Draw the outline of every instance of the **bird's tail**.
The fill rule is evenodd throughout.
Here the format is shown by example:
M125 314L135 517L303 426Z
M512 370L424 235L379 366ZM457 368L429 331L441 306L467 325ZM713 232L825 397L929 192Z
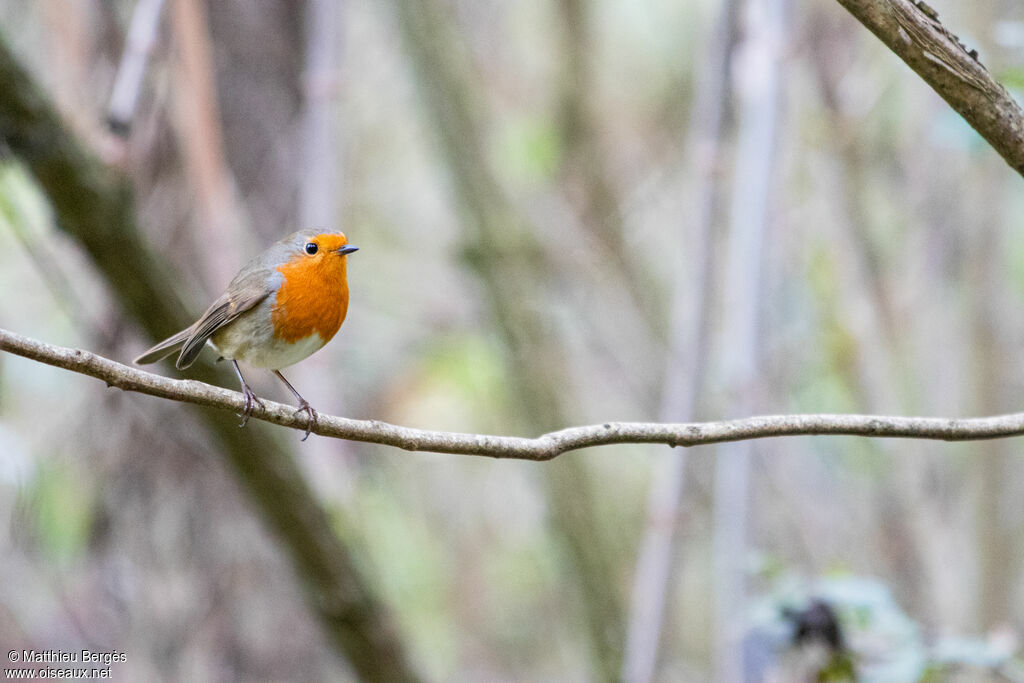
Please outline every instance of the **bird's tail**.
M191 327L181 331L157 344L145 352L134 360L134 364L143 365L153 363L173 354L180 352L190 337L193 329Z

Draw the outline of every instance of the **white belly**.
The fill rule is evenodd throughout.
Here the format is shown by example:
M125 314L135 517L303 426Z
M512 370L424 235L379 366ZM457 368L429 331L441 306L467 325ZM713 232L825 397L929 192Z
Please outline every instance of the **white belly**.
M211 344L222 357L231 360L239 360L255 367L277 370L287 367L304 359L324 346L326 342L315 332L309 336L294 342L286 342L273 336L271 326L266 322L261 323L256 321L269 321L270 315L257 315L243 314L233 322L217 331L211 339ZM269 302L264 300L257 308L268 306Z

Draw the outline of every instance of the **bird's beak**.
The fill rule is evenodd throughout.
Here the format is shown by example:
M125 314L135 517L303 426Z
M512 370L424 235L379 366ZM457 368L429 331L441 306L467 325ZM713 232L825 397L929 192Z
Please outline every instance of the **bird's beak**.
M359 247L352 245L347 245L336 250L338 254L345 255L357 251Z

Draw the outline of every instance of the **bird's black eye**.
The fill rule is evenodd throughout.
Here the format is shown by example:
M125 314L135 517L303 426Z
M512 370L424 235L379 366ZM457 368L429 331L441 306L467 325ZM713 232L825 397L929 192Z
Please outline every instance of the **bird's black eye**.
M311 255L315 255L318 251L318 245L312 242L308 242L310 243L306 243L304 249L307 254Z

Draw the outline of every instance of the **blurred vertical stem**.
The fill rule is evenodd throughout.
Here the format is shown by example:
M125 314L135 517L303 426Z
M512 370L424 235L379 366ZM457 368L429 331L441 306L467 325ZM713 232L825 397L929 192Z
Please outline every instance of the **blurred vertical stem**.
M158 35L164 0L139 0L133 10L120 63L115 76L107 111L107 121L112 130L120 134L127 134L134 119L148 64L150 55Z
M11 160L0 160L0 225L6 224L32 263L40 278L46 285L58 309L64 313L77 329L86 330L93 339L101 340L102 346L110 346L113 341L112 336L100 328L89 316L89 307L85 305L82 298L65 273L63 267L54 256L50 245L39 239L39 234L31 229L29 216L23 202L31 182Z
M152 340L164 337L192 322L187 308L176 295L177 286L163 263L145 244L135 221L132 194L127 179L102 163L68 131L51 103L0 38L0 137L34 177L52 205L59 228L79 242L105 280L124 313L133 319ZM264 522L276 535L299 577L308 603L321 622L331 646L346 657L359 677L369 681L418 681L389 614L357 567L356 562L334 531L297 466L289 448L276 430L239 429L233 416L200 408L196 413L220 447L220 454L233 470ZM230 370L197 364L189 373L195 379L228 386L235 383Z
M759 313L762 302L762 275L769 207L775 175L778 120L781 92L781 62L784 45L786 0L746 0L743 13L742 40L737 47L736 90L739 107L737 149L730 210L730 222L725 281L721 353L721 371L730 411L735 414L745 414L754 408L760 354ZM743 680L742 639L746 622L745 562L748 554L747 527L751 442L740 442L720 447L715 479L713 564L714 585L714 679L725 682Z
M605 155L602 151L592 103L595 99L591 61L594 49L591 41L594 3L584 0L555 0L562 28L562 52L564 65L561 75L558 119L563 148L562 163L562 185L567 187L571 195L570 199L580 212L582 225L594 235L606 261L615 265L620 276L619 280L649 328L657 333L659 340L664 337L664 319L657 295L660 291L647 269L642 268L624 234L625 226L614 184L609 175Z
M302 169L305 163L302 140L305 130L302 119L305 97L303 82L306 41L304 32L309 4L307 0L204 0L211 42L217 47L212 56L216 71L217 103L221 117L224 155L231 172L231 191L237 195L245 211L246 227L268 243L299 227L294 224L300 216Z
M824 227L822 239L835 245L834 254L838 281L839 309L844 312L844 331L852 336L856 343L851 347L856 361L846 366L849 383L864 411L881 413L904 410L910 399L908 388L915 383L901 376L897 359L901 346L897 318L880 263L880 256L871 236L871 200L868 195L868 177L862 146L858 141L859 123L846 115L839 103L838 85L839 77L832 75L827 68L827 51L833 47L828 38L822 36L813 63L828 118L830 161L819 178L822 187L830 190L835 219Z
M997 199L1002 187L1000 169L986 163L984 175L980 177L978 211L970 213L973 228L964 259L966 287L969 299L965 308L971 325L974 376L975 410L997 413L1016 403L1020 397L1008 396L1005 359L1013 356L1004 321L1011 320L1016 312L1006 307L1006 262L1007 246L1004 242L997 207L1001 205ZM1021 563L1019 546L1022 528L1020 517L1020 464L1013 442L996 441L977 445L976 477L977 498L975 518L978 623L973 626L981 631L991 631L1010 626L1019 616L1018 602L1014 600L1019 582Z
M549 293L543 285L551 278L551 266L523 216L509 203L486 159L481 124L483 117L468 72L468 60L438 0L395 0L400 29L417 75L416 81L448 167L457 202L463 213L467 258L480 280L491 311L505 339L509 357L508 375L523 412L532 429L543 431L567 423L562 393L571 386L566 377L567 360L555 335L555 328L546 313ZM579 584L579 594L595 659L598 679L615 680L619 673L622 645L622 608L611 553L597 521L591 475L580 459L568 456L546 465L542 477L547 489L551 523L564 548Z
M817 53L814 63L829 122L831 159L819 175L820 188L829 194L835 217L822 230L822 239L833 246L838 300L822 304L841 312L835 322L853 342L840 352L852 354L853 359L837 358L835 364L864 412L914 412L914 389L920 386L921 378L913 376L912 364L905 362L906 325L901 330L877 247L872 241L872 199L863 143L858 140L859 122L843 111L838 90L843 73L830 73L828 56L836 47L826 31L814 42ZM922 472L919 444L899 444L881 439L870 448L893 458L895 476L879 490L881 514L889 520L881 528L889 544L903 548L898 562L902 575L918 577L906 585L905 594L922 607L941 608L942 597L935 577L945 569L944 564L926 561L933 554L928 547L950 547L949 529L927 488L931 478Z
M89 5L82 3L68 3L61 0L45 0L32 4L41 7L45 25L42 37L54 71L50 74L55 86L55 97L60 98L59 106L68 113L77 129L91 135L96 130L95 121L84 115L85 110L81 105L88 100L89 79L85 67L89 62L90 51L97 47L93 41L97 40L86 27L91 26L88 17Z
M677 269L671 301L669 338L660 415L662 421L683 421L694 419L699 397L704 381L710 331L709 300L713 277L714 253L712 235L716 205L721 193L718 167L730 90L727 86L730 54L736 39L737 0L722 0L714 26L706 41L703 57L694 61L702 68L698 78L698 89L692 105L693 114L685 146L690 163L688 196L693 209L679 241L687 246L685 260ZM654 678L667 604L671 601L670 579L672 567L679 553L677 543L680 511L688 450L659 454L652 479L644 533L634 577L622 678L629 683L644 683Z
M208 282L214 286L229 282L241 264L238 245L242 233L234 202L231 174L226 162L222 126L218 103L213 52L206 11L205 0L171 0L171 21L177 48L174 73L178 96L174 98L178 139L192 192L197 199L199 215L194 224L200 232L203 249L199 250Z
M301 188L300 225L306 228L336 229L338 222L339 197L343 188L339 178L338 149L335 133L334 116L335 112L333 95L336 89L336 73L341 35L339 20L342 5L336 0L307 0L305 68L304 72L305 98L304 125L304 163Z

